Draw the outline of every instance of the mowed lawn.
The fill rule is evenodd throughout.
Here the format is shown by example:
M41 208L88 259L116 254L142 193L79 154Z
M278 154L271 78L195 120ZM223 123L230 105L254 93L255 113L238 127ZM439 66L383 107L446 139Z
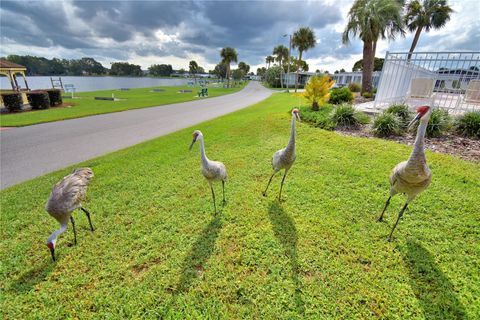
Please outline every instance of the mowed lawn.
M194 100L205 99L209 97L214 97L236 92L243 89L245 84L234 88L224 88L208 87L208 97L198 97L197 94L201 87L176 86L164 87L138 88L132 89L127 91L115 90L106 90L90 92L75 93L75 99L64 98L64 103L74 105L70 107L53 107L46 110L42 110L0 115L0 125L5 127L12 126L23 126L47 122L83 117L91 115L123 111L125 110L149 107ZM111 101L105 100L95 100L94 97L112 97L112 93L117 98L126 100ZM193 92L179 93L180 90L190 90ZM160 92L154 92L153 89L160 89L165 90ZM70 96L67 92L64 96Z
M349 137L298 124L297 160L286 179L283 203L276 200L281 177L277 175L266 198L261 195L271 172L270 160L273 153L287 144L290 128L290 109L298 104L298 98L279 93L255 106L79 165L92 167L95 173L84 206L91 211L96 232L90 233L86 216L80 211L75 213L79 243L74 247L71 225L57 242L57 262L53 263L44 241L58 225L44 210L44 205L54 183L70 172L71 167L1 191L1 319L124 318L213 319L478 319L480 312L480 231L479 198L480 165L428 151L427 156L434 179L428 190L414 201L396 230L393 243L385 240L404 201L403 197L395 197L386 214L386 223L375 223L388 195L388 176L394 165L408 157L412 147L385 140ZM193 128L204 132L207 154L211 160L223 160L229 172L229 181L226 186L228 203L221 213L214 216L210 190L200 171L198 144L189 152ZM221 199L221 185L216 185L217 199Z

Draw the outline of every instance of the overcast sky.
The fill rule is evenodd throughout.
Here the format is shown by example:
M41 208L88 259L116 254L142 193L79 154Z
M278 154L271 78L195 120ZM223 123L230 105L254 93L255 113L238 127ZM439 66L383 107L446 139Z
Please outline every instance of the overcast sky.
M211 69L220 61L219 52L222 47L229 46L236 48L239 56L239 61L245 61L253 67L254 72L258 66L264 66L265 57L272 52L274 45L283 44L288 47L288 40L281 35L291 33L303 25L314 29L317 39L317 46L303 55L312 69L333 71L342 68L351 70L353 63L362 57L362 43L356 40L347 46L341 45L341 36L352 0L294 1L145 1L9 1L0 0L0 28L1 38L0 57L12 54L65 58L93 57L107 67L114 61L125 61L141 65L144 70L152 64L172 64L175 69L188 68L188 61L195 60L206 69ZM480 0L453 0L449 1L455 12L445 28L422 34L416 51L439 51L480 50ZM408 33L406 37L392 42L383 41L378 44L377 57L384 57L386 51L408 51L413 35Z

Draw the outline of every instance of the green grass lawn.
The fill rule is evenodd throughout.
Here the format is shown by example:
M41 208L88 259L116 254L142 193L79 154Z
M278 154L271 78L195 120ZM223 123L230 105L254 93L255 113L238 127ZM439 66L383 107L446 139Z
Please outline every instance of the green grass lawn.
M198 98L197 93L200 87L176 86L169 87L136 88L127 91L113 90L104 90L100 91L75 93L76 99L64 99L65 103L75 105L71 107L61 108L52 108L45 110L41 110L21 113L7 114L0 115L0 126L23 126L41 123L83 117L91 115L108 113L155 106L188 101L202 99L206 99L206 97ZM236 92L242 89L244 85L233 88L224 88L208 87L209 97L213 97ZM125 100L114 101L94 100L94 97L112 97L112 92L116 98L125 99ZM179 90L191 90L194 92L188 93L178 93ZM152 92L153 88L158 89L166 90L162 92Z
M271 172L270 160L273 153L286 145L289 136L290 116L287 111L299 100L286 94L276 94L265 101L244 110L81 164L92 167L96 176L92 181L85 207L90 210L97 231L90 233L86 216L80 211L75 213L79 244L74 247L71 226L57 241L57 262L53 263L44 241L58 225L43 209L53 184L70 172L68 168L1 191L0 284L0 314L3 319L125 318L214 319L477 319L480 312L480 218L478 208L480 165L428 151L427 156L433 174L433 181L428 190L414 201L396 230L393 243L385 240L404 201L403 197L394 198L386 214L386 223L375 223L388 195L388 176L392 167L409 156L412 147L385 140L348 137L300 123L298 127L297 160L286 180L283 203L275 201L281 178L277 175L266 198L261 195ZM226 188L228 204L218 216L213 215L210 190L200 171L198 144L188 152L193 129L203 130L209 158L224 162L230 174ZM217 195L221 195L221 186L216 185Z

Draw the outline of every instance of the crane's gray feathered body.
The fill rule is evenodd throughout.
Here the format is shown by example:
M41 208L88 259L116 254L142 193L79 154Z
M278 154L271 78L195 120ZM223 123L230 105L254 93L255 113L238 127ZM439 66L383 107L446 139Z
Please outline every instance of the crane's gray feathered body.
M200 144L201 168L201 172L208 182L211 188L214 205L215 213L216 211L215 195L213 187L213 182L218 181L222 181L223 199L223 205L226 202L225 197L225 190L224 186L228 178L227 171L225 166L222 162L209 160L206 155L203 135L201 131L197 130L193 132L193 140L190 149L197 140Z
M378 220L382 222L384 213L389 204L392 197L397 194L407 194L407 200L404 206L400 212L396 222L389 236L389 240L391 240L392 234L408 205L413 199L427 188L431 182L432 174L427 164L424 149L424 138L429 119L432 111L429 107L421 107L419 112L423 112L424 108L428 108L428 110L422 114L421 113L410 123L412 124L419 119L420 125L418 126L416 138L413 150L409 159L400 163L394 167L390 176L390 195Z
M94 175L92 170L89 168L81 168L79 169L75 169L73 173L66 176L54 186L46 205L45 210L60 223L68 223L71 213L76 209L81 207L81 201L85 199L88 185L91 179Z
M75 226L75 222L72 213L75 209L79 208L86 213L92 231L94 231L89 212L81 206L81 202L85 199L88 185L90 181L94 176L93 171L89 168L80 168L74 170L71 174L66 176L54 186L44 209L60 223L61 227L50 235L47 241L47 246L50 248L53 260L55 260L54 250L58 236L65 231L69 220L71 221L74 233L75 244L77 243Z
M296 159L296 145L295 147L296 139L296 130L295 123L298 118L299 121L299 111L296 109L292 110L291 131L290 138L288 143L286 147L274 153L272 160L272 166L273 172L267 185L266 190L262 193L266 197L266 193L274 175L281 170L286 170L282 179L281 186L279 194L279 201L281 198L281 192L285 178L288 172L294 163Z

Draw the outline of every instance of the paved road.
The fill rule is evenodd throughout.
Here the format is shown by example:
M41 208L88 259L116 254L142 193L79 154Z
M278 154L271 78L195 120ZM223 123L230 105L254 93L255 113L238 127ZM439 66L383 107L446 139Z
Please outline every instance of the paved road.
M244 89L236 93L219 97L156 107L133 110L29 126L4 130L0 134L0 190L7 187L68 166L83 161L188 127L193 125L234 111L256 103L268 97L272 92L256 82L250 82Z

